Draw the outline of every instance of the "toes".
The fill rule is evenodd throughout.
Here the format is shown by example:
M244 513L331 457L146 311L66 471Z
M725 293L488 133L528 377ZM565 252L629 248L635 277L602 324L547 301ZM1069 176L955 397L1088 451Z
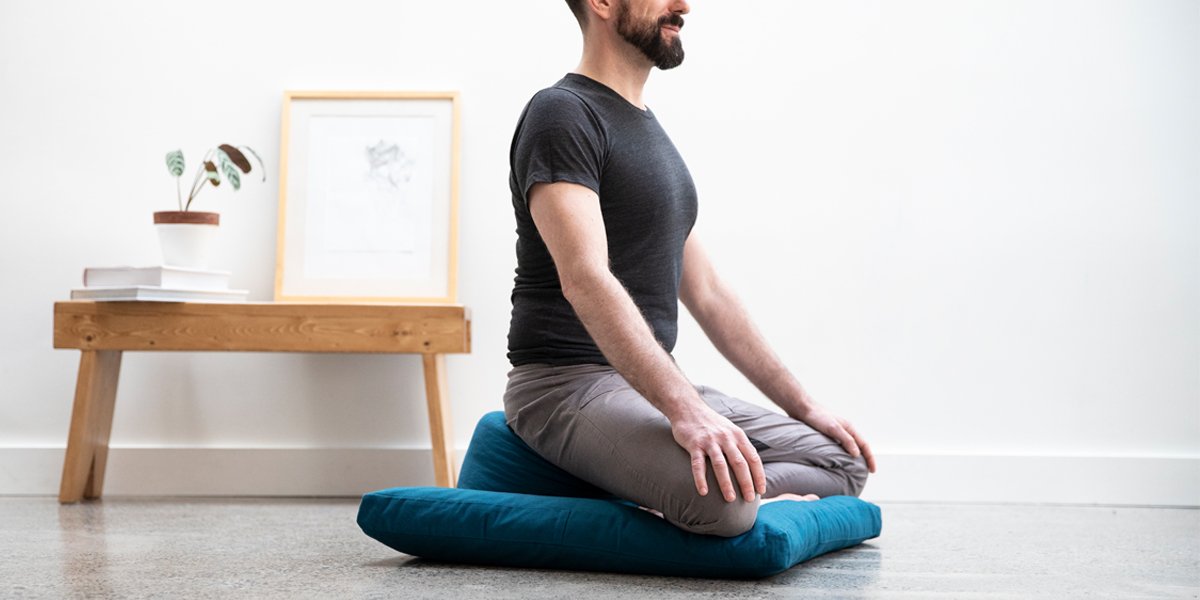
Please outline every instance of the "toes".
M812 494L801 495L789 493L783 493L770 498L766 498L762 501L767 502L779 500L806 501L811 501L820 500L819 496Z

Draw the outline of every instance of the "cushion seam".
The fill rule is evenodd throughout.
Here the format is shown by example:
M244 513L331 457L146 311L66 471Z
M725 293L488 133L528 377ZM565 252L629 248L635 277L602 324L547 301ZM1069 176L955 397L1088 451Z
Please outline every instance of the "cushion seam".
M661 558L656 556L650 556L634 555L630 553L605 549L588 545L576 545L544 541L510 540L501 540L505 543L510 543L528 545L548 546L587 550L627 558L631 557L675 565L694 566L701 564L694 561L679 561ZM398 535L441 539L448 538L454 539L473 540L482 542L497 541L493 539L469 536L414 533L399 533ZM387 529L388 533L397 533ZM411 554L416 557L420 554ZM721 566L710 565L717 568ZM752 563L757 565L762 563ZM667 523L668 526L674 526Z

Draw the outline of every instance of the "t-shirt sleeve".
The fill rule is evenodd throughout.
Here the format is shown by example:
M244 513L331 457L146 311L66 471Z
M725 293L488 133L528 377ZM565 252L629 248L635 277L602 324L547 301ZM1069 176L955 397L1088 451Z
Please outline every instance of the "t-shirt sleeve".
M592 112L577 95L564 90L549 89L539 93L532 99L514 138L511 159L513 176L524 202L528 202L528 190L536 183L569 182L585 186L599 194L605 151L604 133L600 123Z

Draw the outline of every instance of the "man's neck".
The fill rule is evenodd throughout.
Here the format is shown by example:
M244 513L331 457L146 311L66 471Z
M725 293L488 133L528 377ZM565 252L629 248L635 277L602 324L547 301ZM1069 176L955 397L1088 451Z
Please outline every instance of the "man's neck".
M642 97L644 87L653 65L636 49L622 41L605 44L585 44L583 56L575 72L599 82L612 89L640 110L646 110Z

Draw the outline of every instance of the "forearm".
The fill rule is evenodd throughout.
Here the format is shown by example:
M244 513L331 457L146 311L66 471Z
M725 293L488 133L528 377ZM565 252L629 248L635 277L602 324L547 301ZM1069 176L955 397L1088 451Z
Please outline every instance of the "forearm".
M807 413L812 404L810 397L796 378L786 367L768 344L736 294L723 284L715 284L704 297L695 300L687 307L707 336L722 355L742 373L765 395L784 410L788 415L798 419Z
M668 354L657 341L650 327L629 294L616 278L608 272L575 274L563 282L564 293L586 329L613 368L653 405L672 421L705 407L695 389Z

